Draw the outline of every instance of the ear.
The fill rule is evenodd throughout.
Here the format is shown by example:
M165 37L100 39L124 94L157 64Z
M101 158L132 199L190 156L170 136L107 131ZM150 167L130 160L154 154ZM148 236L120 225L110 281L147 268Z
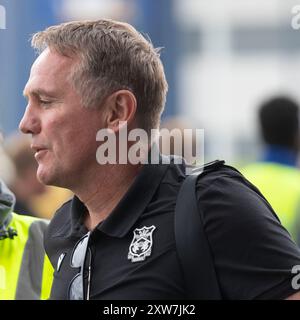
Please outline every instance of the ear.
M128 126L133 120L136 113L137 106L137 102L135 96L131 91L127 90L120 90L115 92L110 96L108 97L107 102L108 107L107 110L107 118L106 116L107 123L107 128L109 128L115 132L119 131L119 125L120 121L126 121Z

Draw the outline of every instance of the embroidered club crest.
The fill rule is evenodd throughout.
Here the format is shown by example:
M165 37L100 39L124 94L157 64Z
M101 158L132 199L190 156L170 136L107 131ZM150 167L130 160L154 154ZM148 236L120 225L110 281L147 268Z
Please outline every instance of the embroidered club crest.
M138 229L138 228L134 230L134 236L132 241L129 247L128 259L134 262L144 261L146 257L150 256L152 251L153 239L152 237L153 231L157 228L153 225L149 227L145 227Z

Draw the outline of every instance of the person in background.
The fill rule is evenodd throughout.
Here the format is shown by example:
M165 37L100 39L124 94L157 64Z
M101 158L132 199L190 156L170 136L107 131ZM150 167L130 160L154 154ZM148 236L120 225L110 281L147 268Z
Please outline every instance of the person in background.
M48 221L27 216L17 214L13 212L15 201L15 195L8 189L4 183L0 179L0 300L30 300L49 299L53 276L53 269L50 262L45 254L43 246L43 239L45 230L48 224Z
M15 134L6 139L5 150L15 166L15 173L13 181L9 185L9 187L16 196L15 212L24 215L34 216L38 217L39 215L32 206L32 202L33 198L42 195L46 190L45 186L39 182L36 176L37 163L34 157L34 153L30 146L30 140L26 135Z
M279 217L283 225L290 233L296 242L300 245L300 171L297 165L300 144L299 139L300 135L299 124L299 107L297 102L290 98L285 96L276 96L266 101L260 106L258 115L261 134L264 144L263 153L261 159L242 168L241 171L253 184L257 186L270 203Z
M36 176L37 164L33 151L30 147L30 140L27 136L16 133L5 139L5 150L7 157L9 157L14 168L12 171L13 173L7 184L16 196L15 212L26 215L35 216L40 218L51 219L54 212L66 201L71 197L71 193L68 190L61 188L47 186L47 187L39 182Z
M15 177L15 167L7 153L4 148L4 136L0 129L0 176L3 181L6 185L10 185L14 179Z

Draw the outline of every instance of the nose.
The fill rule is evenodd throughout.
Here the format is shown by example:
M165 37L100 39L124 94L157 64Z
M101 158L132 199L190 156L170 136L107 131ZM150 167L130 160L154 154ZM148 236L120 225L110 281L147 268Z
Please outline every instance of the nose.
M30 105L29 104L26 108L25 112L22 119L21 120L19 126L19 130L24 133L27 134L36 134L40 132L41 128L39 119Z

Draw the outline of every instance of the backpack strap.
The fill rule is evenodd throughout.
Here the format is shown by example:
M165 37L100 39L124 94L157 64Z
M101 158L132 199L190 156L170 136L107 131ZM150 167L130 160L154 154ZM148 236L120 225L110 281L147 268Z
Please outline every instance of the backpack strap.
M222 298L208 241L204 230L202 214L198 207L198 202L196 196L196 182L202 173L187 176L180 189L177 200L175 210L175 238L179 260L182 267L186 287L187 299L216 300L220 300ZM223 165L225 161L216 161L205 166L201 172L207 172L214 169L216 165Z

